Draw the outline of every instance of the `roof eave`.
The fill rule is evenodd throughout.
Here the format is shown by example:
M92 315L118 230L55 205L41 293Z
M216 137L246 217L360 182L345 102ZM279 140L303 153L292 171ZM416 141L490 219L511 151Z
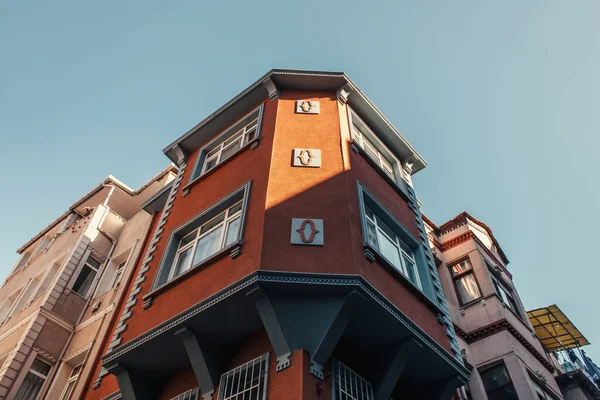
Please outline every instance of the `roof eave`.
M309 71L299 70L273 69L264 75L176 140L162 150L170 160L177 164L180 154L178 150L189 153L198 149L198 140L194 141L193 138L202 131L207 130L209 134L215 135L222 130L210 126L215 125L220 128L228 125L231 121L249 110L268 97L269 93L264 84L270 81L279 89L316 90L323 90L336 91L347 85L351 90L347 102L364 118L370 119L370 123L376 123L376 129L384 134L394 147L396 151L404 155L403 162L408 162L412 164L412 175L425 167L427 163L405 138L377 108L349 77L343 72ZM231 119L218 123L219 117L230 115Z

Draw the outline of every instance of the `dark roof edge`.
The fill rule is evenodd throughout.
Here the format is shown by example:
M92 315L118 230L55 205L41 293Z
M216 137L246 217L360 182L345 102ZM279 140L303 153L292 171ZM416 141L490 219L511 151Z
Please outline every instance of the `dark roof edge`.
M187 139L216 118L236 103L260 87L272 77L279 75L291 75L313 77L323 77L340 78L356 92L360 97L397 136L402 143L412 154L414 165L412 172L413 174L424 168L427 164L423 158L406 139L391 123L360 89L345 73L340 72L317 71L282 69L272 69L257 80L214 112L177 139L164 148L163 151L173 162L177 163L177 157L174 150L179 144Z

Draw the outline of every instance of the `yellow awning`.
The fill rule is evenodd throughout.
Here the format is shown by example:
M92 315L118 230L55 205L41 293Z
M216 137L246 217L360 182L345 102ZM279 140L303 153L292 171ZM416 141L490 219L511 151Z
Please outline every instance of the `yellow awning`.
M555 305L528 311L528 317L532 324L536 334L547 352L552 352L558 350L575 348L590 344L589 342L560 309Z

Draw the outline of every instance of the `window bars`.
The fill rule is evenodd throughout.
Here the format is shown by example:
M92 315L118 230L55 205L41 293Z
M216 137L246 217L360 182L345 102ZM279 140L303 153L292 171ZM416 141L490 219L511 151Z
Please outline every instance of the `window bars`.
M171 400L198 400L199 392L199 388L195 388L187 391L177 396L172 398Z
M226 373L221 376L219 394L218 400L266 400L267 384L269 361L269 353L267 353Z
M374 400L373 390L371 384L365 379L342 363L338 361L333 363L334 365L334 387L332 391L334 400Z

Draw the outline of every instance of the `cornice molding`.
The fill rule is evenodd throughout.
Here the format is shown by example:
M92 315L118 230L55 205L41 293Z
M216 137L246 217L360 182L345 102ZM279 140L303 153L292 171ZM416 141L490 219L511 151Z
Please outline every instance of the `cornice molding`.
M538 351L533 346L507 319L502 319L493 323L470 332L466 332L457 325L454 325L457 335L463 339L468 344L470 344L500 332L507 331L511 334L552 374L555 370L551 363Z
M191 318L233 295L255 284L264 283L285 283L319 285L335 285L353 287L361 290L363 294L375 301L393 316L419 340L456 369L464 379L468 380L469 371L444 348L418 327L403 313L362 277L357 275L302 274L278 272L255 272L242 279L196 305L139 336L107 353L101 359L104 367L118 362L118 358L167 331L182 325Z

